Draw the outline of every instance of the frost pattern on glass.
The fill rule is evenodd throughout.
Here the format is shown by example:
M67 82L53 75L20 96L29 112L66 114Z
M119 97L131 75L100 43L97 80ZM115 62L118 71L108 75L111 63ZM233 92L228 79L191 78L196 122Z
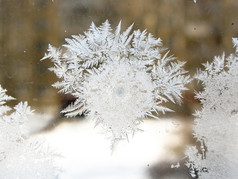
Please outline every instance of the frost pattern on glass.
M202 82L204 90L197 93L196 97L201 100L202 108L201 110L196 112L195 124L194 125L195 138L200 142L201 146L198 151L195 147L188 147L186 153L189 158L187 165L191 170L192 176L202 178L237 178L238 174L237 170L238 162L238 154L237 156L238 146L237 140L238 132L237 133L238 125L238 83L238 39L233 37L233 43L236 48L236 52L225 58L225 54L214 58L213 62L204 64L205 70L199 70L196 76L197 79Z
M156 113L161 112L172 111L161 104L169 101L180 103L182 96L181 91L186 89L185 85L190 82L189 76L185 76L187 72L183 69L185 62L175 61L174 56L168 56L168 52L164 55L161 54L163 50L161 38L155 39L152 34L138 30L132 31L133 24L121 33L121 21L114 32L107 20L100 27L96 27L93 22L88 30L82 35L73 35L71 39L67 38L63 48L56 48L49 45L48 52L42 60L49 58L55 65L49 69L56 74L60 81L56 82L53 86L59 89L59 92L72 94L77 100L71 105L62 111L67 116L75 116L83 113L88 115L95 120L96 125L100 124L104 127L106 131L110 131L113 142L126 138L131 134L139 130L138 126L145 117L152 117L157 118Z
M52 179L56 177L56 171L57 171L52 162L52 158L53 154L49 151L43 150L41 143L27 138L26 132L24 129L24 123L28 120L28 116L33 114L33 112L28 105L27 102L21 102L14 107L13 109L6 105L6 102L15 99L5 94L7 90L5 90L0 85L0 150L0 179L8 179L10 178L15 179L20 178L18 179L32 178L41 179L52 178ZM14 111L9 114L11 110L15 110Z

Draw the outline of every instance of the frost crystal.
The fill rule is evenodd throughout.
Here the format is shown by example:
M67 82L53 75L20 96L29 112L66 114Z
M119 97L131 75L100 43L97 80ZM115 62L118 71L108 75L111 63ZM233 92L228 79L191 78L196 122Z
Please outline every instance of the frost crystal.
M186 153L190 160L189 164L191 170L191 162L201 178L236 178L238 175L236 167L238 164L238 157L237 153L238 149L237 137L238 135L237 131L238 125L238 101L238 49L236 48L236 53L229 55L226 59L224 54L221 56L215 57L212 63L208 63L204 64L206 70L199 70L196 78L201 81L204 88L202 92L197 93L197 98L201 100L202 105L202 109L196 112L196 116L194 128L195 136L201 144L200 153L202 154L196 155L187 151ZM233 38L234 48L238 45L238 40ZM204 172L204 167L207 170Z
M14 112L7 114L13 109L6 105L6 102L15 99L5 94L7 91L0 86L0 149L0 179L6 179L10 178L15 179L19 178L20 179L33 178L40 179L51 178L55 178L56 174L54 173L56 170L52 163L52 156L49 152L42 150L42 145L34 141L27 139L26 132L23 127L25 122L28 120L28 116L33 114L33 112L27 104L27 102L20 103L14 107Z
M131 33L133 24L125 31L121 33L121 21L118 25L115 31L113 32L108 21L105 21L100 27L96 27L93 22L89 30L82 35L75 35L70 39L66 39L67 44L63 44L64 49L58 49L49 45L48 52L42 60L49 58L55 64L50 70L54 72L60 80L52 86L59 88L59 92L72 94L77 100L71 105L62 111L67 116L75 116L83 113L88 115L95 120L96 125L101 124L105 129L111 133L113 142L128 137L127 134L132 134L138 130L138 126L144 117L148 116L156 118L155 113L159 112L172 111L161 104L170 101L175 102L181 102L181 91L187 88L183 86L191 81L189 77L184 74L188 73L183 69L184 63L179 61L174 63L175 58L168 55L168 51L163 57L161 54L163 50L161 47L162 43L160 38L156 39L145 31L137 30Z

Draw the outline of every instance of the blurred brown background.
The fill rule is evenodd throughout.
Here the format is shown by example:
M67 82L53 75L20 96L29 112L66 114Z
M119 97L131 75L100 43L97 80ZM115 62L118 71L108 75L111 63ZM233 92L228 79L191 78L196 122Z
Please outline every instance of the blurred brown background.
M231 37L238 37L238 0L199 0L196 4L191 0L0 0L0 83L2 87L8 89L8 94L15 97L19 100L29 101L30 105L41 110L57 109L62 101L63 95L57 94L57 90L50 86L56 79L55 75L47 70L51 65L48 61L40 62L40 61L47 49L49 43L58 47L64 43L64 39L73 35L82 33L87 30L93 20L97 26L108 19L114 28L121 19L123 30L134 22L134 29L146 29L156 37L162 38L165 47L169 48L170 52L175 55L178 59L187 61L186 69L190 71L192 76L196 72L196 68L201 67L201 63L212 60L215 55L220 55L224 50L227 54L232 52L232 46ZM193 97L193 84L190 85L191 91L185 92L184 105L177 110L182 114L190 115L193 110L191 107L194 102Z

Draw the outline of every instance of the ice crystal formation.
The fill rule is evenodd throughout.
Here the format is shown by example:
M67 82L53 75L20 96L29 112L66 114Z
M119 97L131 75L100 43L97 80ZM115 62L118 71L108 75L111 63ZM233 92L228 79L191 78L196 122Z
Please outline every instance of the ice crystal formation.
M156 117L155 113L171 111L162 104L169 101L181 103L181 91L186 89L185 85L190 81L189 76L185 76L187 72L183 69L184 62L176 61L174 57L168 56L168 52L162 56L162 43L160 38L156 39L149 33L147 36L147 32L138 30L132 31L133 24L121 33L121 21L114 32L107 20L99 28L92 23L89 30L82 35L73 35L71 39L67 38L63 48L55 48L49 44L48 53L44 56L43 60L49 58L55 65L49 69L55 73L60 80L52 86L59 88L59 92L72 94L77 100L71 105L62 111L67 116L74 116L84 113L95 120L96 125L101 124L106 130L110 132L113 141L127 138L128 134L132 134L138 130L138 126L145 117Z
M6 102L15 99L5 94L7 91L0 86L0 150L0 179L19 179L34 178L38 179L55 178L56 174L56 169L53 165L52 160L52 156L44 150L42 149L42 145L36 141L33 141L27 138L26 132L23 127L25 123L28 119L28 116L33 114L33 112L28 105L27 102L21 102L12 109L12 108L6 105ZM14 111L9 114L10 110L14 110Z
M196 117L194 127L195 137L200 143L201 148L192 147L188 147L186 153L189 158L187 165L190 169L193 177L199 176L199 178L237 178L238 174L237 170L238 162L238 157L237 153L238 149L237 137L238 135L237 131L238 127L238 89L238 39L233 38L233 43L236 48L236 52L225 58L225 54L214 58L213 62L204 64L205 70L199 70L196 78L201 81L204 88L202 92L197 93L196 97L201 100L202 108L201 110L196 112Z

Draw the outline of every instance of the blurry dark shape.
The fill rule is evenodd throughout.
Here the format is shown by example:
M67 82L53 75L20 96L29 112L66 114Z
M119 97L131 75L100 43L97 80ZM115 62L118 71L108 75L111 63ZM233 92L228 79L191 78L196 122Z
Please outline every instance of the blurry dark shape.
M208 169L205 167L203 167L202 170L202 172L208 172Z
M76 117L70 118L66 118L64 115L64 113L60 113L60 111L61 111L67 107L69 105L75 102L76 98L74 96L70 95L64 95L62 94L60 98L61 99L60 102L60 110L58 114L52 119L51 119L49 124L44 128L40 131L49 131L53 129L63 122L67 122L78 121L84 119L84 114L75 116Z
M39 0L37 1L36 2L36 6L41 7L39 8L43 8L47 6L48 5L50 5L48 4L52 2L49 0L50 1L43 0Z
M193 162L189 161L188 160L188 164L187 164L189 171L191 175L192 176L194 176L192 178L198 179L199 177L199 173L200 173L199 169L195 167Z
M70 105L75 102L76 98L73 96L69 94L65 94L63 95L62 93L61 98L60 104L61 104L60 108L61 112L63 110ZM79 114L74 117L81 117L79 118L84 117L84 113L81 115L79 115ZM64 113L61 113L61 116L64 117Z
M41 51L45 50L48 46L48 43L47 43L43 41L39 40L35 45L35 48L40 51ZM39 64L38 62L37 64Z
M167 162L163 162L153 166L148 169L148 172L151 178L152 179L186 179L193 179L190 174L189 171L189 169L184 165L184 161L183 163L180 163L180 167L176 168L171 168L172 163Z

